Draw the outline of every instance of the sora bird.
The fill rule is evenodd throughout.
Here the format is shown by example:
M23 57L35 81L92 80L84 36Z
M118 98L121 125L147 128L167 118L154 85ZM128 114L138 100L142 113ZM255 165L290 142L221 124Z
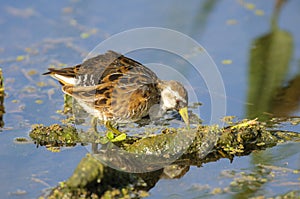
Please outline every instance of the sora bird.
M125 123L136 122L149 115L153 117L160 117L169 110L177 110L188 127L189 126L188 111L187 112L188 95L186 90L181 83L172 80L168 81L160 80L153 71L136 61L113 51L108 51L104 54L86 60L81 64L71 67L59 69L49 68L49 72L44 73L44 75L50 75L61 83L63 92L75 98L78 102L86 111L106 124L106 127L114 132L119 132L112 127L112 123Z

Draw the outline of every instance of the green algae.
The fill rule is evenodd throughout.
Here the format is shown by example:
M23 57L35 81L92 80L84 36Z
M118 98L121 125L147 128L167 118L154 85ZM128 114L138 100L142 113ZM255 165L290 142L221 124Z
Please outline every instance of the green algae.
M117 143L116 144L128 152L138 154L144 154L161 155L164 151L168 151L168 153L175 154L185 149L185 154L191 154L203 152L213 152L217 150L224 155L246 155L257 149L260 150L270 147L275 146L276 144L288 141L300 141L300 133L275 130L269 130L265 123L259 122L255 120L244 120L240 122L232 123L234 125L223 128L219 128L216 126L206 126L198 125L196 128L188 130L179 128L177 129L172 128L163 130L161 134L140 138L128 137L124 140ZM88 131L83 134L77 131L75 127L71 125L61 125L55 124L48 126L38 125L33 125L30 135L31 139L37 144L41 145L66 146L74 146L80 143L101 143L103 137L92 131ZM211 151L200 151L200 149L203 144L214 147Z
M97 160L93 158L90 158L90 156L87 156L80 162L74 172L74 174L64 183L70 188L83 188L87 186L90 182L95 182L93 181L100 183L102 178L103 178L103 174L104 166Z
M49 126L45 126L41 124L37 124L32 126L32 129L29 135L32 140L38 145L44 146L45 145L51 145L51 147L73 146L74 146L79 142L80 142L78 134L76 128L70 125L61 126L57 124L54 124Z
M14 143L20 144L24 144L31 143L29 139L28 141L28 138L22 137L17 137L14 139Z
M61 182L57 187L53 189L49 195L45 196L41 196L40 198L50 198L48 199L57 198L119 198L140 198L148 195L146 191L144 191L148 189L145 182L141 176L124 172L117 171L108 167L106 167L97 160L92 156L88 154L78 165L73 174L66 182Z
M144 173L129 173L117 170L104 165L93 155L87 155L79 164L70 178L56 187L52 189L51 193L43 197L52 198L139 198L148 196L148 192L157 182L162 177L174 178L182 176L187 172L189 167L193 165L200 166L204 163L216 161L222 158L228 158L231 160L236 156L242 156L247 155L254 151L261 150L272 147L280 143L289 141L300 142L300 134L296 132L291 132L269 129L266 123L255 120L246 120L235 122L227 118L227 122L231 125L221 129L217 126L207 126L199 125L195 128L190 130L172 128L163 130L161 134L148 136L143 138L129 137L122 141L115 143L119 147L128 152L133 154L140 155L150 154L156 157L160 155L164 156L165 151L170 152L170 157L174 154L182 152L182 156L180 157L170 165L158 170ZM65 125L66 126L52 125L48 128L41 125L35 125L30 134L31 138L41 145L46 144L51 144L65 146L69 143L99 143L99 137L89 132L83 138L79 136L74 127ZM235 178L227 189L230 190L242 189L250 183L253 188L258 187L267 181L272 180L272 176L262 178L256 177L251 174L241 174ZM226 192L226 190L216 188L211 192L216 194ZM39 138L39 143L34 139ZM262 171L266 170L262 165Z

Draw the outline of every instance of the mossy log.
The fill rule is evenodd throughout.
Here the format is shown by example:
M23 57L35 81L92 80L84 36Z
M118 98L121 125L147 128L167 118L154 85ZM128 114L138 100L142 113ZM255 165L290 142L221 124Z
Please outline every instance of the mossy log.
M152 172L140 173L130 173L123 171L119 171L104 165L93 156L89 154L81 161L70 178L53 189L46 197L51 198L139 198L147 196L149 191L156 183L160 178L168 176L172 178L179 177L185 174L191 165L199 166L204 163L208 162L215 161L221 158L228 158L231 160L236 156L241 156L250 154L253 150L262 150L286 141L300 141L300 133L272 130L268 130L265 123L261 123L255 120L245 120L224 128L218 128L215 126L202 126L200 125L189 131L181 129L166 129L159 135L154 135L142 138L129 137L125 140L115 144L128 151L135 154L150 153L156 154L166 148L174 147L174 139L179 133L183 134L186 141L187 133L191 132L193 140L181 156L174 162L170 165ZM47 127L40 125L35 125L31 131L30 136L37 144L42 145L58 147L74 145L80 143L95 143L98 139L94 133L88 141L88 133L82 141L75 127L69 126L64 126L54 125ZM173 152L175 153L183 149L180 147L175 148Z

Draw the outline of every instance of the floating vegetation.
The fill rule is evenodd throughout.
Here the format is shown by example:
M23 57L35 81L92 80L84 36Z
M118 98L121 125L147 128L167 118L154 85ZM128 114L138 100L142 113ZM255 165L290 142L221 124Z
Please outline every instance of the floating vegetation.
M42 104L43 102L43 100L35 100L35 103L38 104Z
M29 135L32 140L38 145L45 146L57 147L68 146L74 146L79 142L78 134L75 128L76 127L70 126L72 125L61 126L57 124L56 124L46 127L41 124L37 124L32 126L32 130Z
M183 176L186 172L186 168L193 165L198 166L208 162L216 161L221 158L227 158L232 161L235 156L242 156L247 155L254 151L261 150L271 147L283 142L289 141L300 142L300 134L295 132L290 132L275 130L268 130L266 123L255 120L245 120L233 122L231 116L224 119L232 125L224 128L219 128L216 126L205 126L199 125L192 134L193 141L187 148L183 155L172 164L173 170L168 169L168 174L163 176ZM71 198L81 197L96 198L139 198L148 196L147 192L163 175L164 168L142 174L137 174L124 172L113 169L102 164L93 156L88 154L79 164L71 177L66 181L61 183L55 188L45 197L50 198L60 198L64 197ZM85 138L79 136L75 128L71 126L62 126L54 124L49 127L38 125L33 127L30 136L34 141L40 145L55 146L57 147L75 145L78 143L95 143L101 136L91 136L88 131ZM173 137L181 133L185 136L179 138L188 137L182 129L170 129L166 128L160 135L152 135L142 138L138 138L128 137L124 140L116 144L120 147L129 152L135 154L141 154L150 153L159 155L166 148L174 148L174 153L181 149L174 146ZM267 175L263 178L245 173L230 175L235 177L227 191L240 189L244 186L254 186L272 180L272 176ZM270 170L274 170L281 171L280 168L275 168L264 165L258 165L263 171ZM216 188L212 190L211 194L218 194L226 191L220 188ZM212 147L203 148L203 142L207 142L207 136L213 141L204 144L212 145ZM299 173L299 170L281 170L284 172Z
M20 55L16 57L16 61L19 61L17 62L25 60L26 56L22 55Z
M224 59L226 60L222 60L222 64L227 65L228 65L232 64L232 60L230 59Z
M31 143L30 139L29 141L28 138L22 137L18 137L14 139L14 143L20 144L24 144Z

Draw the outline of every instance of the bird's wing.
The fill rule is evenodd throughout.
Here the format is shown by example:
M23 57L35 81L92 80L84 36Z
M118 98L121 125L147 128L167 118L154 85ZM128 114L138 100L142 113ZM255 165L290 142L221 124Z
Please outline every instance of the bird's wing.
M112 86L111 82L106 84L97 85L91 86L82 86L66 85L62 87L63 92L81 101L88 103L93 103L97 100L100 100L104 98L107 98L108 94L107 93L111 92Z

